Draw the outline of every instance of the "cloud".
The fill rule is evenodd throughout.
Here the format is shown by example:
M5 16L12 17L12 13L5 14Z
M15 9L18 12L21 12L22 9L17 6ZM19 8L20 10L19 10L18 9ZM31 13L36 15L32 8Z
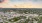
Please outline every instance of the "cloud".
M40 3L41 2L35 3L34 1L34 3L30 1L31 2L27 1L29 2L15 2L13 3L9 1L11 0L7 0L7 2L2 3L1 2L0 7L5 8L42 8L42 2Z

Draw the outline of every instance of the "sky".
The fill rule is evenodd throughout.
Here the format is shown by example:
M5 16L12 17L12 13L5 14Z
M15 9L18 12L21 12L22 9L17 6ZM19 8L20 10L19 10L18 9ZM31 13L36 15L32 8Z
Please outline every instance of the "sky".
M0 3L0 8L42 8L42 0L4 0L4 2L2 3Z

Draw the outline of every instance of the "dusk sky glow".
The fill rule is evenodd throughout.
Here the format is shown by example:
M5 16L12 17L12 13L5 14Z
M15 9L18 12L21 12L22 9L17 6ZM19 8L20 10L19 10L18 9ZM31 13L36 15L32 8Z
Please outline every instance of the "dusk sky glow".
M0 3L0 7L7 8L42 8L42 0L6 0L6 2L2 3Z

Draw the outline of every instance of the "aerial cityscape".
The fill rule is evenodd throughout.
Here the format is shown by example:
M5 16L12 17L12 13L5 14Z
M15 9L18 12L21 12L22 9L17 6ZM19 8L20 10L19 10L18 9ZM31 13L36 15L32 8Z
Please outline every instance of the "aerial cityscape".
M29 9L30 8L23 8L25 9L21 8L0 8L0 23L42 23L42 9L36 8L37 9L33 8Z

